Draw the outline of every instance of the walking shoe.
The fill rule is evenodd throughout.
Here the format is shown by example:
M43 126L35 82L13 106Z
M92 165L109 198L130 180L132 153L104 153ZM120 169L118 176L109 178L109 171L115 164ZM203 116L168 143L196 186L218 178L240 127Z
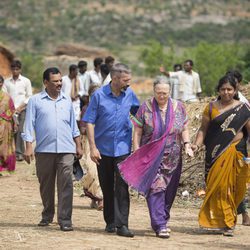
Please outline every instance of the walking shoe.
M49 224L53 221L47 221L49 220L42 219L38 224L38 226L44 227L45 226L49 226Z
M60 230L65 232L72 231L73 231L73 227L70 225L60 225Z
M156 237L163 238L169 238L170 236L170 234L167 229L164 229L160 230L160 231L156 233Z
M134 234L129 230L127 226L123 225L122 227L118 227L117 230L117 235L125 237L134 237Z
M114 233L116 230L115 226L113 225L115 224L107 224L105 228L105 231L109 233Z

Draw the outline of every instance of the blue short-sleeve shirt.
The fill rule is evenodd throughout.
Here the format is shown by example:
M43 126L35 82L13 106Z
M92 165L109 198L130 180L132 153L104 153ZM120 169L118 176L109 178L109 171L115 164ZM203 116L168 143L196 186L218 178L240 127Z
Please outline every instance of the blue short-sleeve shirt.
M110 84L104 86L96 91L91 98L91 100L83 118L84 122L90 123L95 125L95 142L97 147L101 154L107 156L116 157L124 155L130 153L131 149L132 139L132 125L130 119L130 110L134 109L139 107L139 101L134 92L129 88L118 96L114 96L112 93Z

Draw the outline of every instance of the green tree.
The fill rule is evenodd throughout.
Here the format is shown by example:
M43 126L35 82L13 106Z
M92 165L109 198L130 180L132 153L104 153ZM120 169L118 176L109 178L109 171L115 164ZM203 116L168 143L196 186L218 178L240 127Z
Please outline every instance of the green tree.
M173 64L172 63L175 57L174 50L174 46L172 42L169 42L169 47L165 53L163 45L159 42L155 40L151 40L148 44L148 46L142 50L140 58L143 62L145 66L145 71L146 75L153 76L159 74L159 67L162 65L168 68L170 67L168 66Z

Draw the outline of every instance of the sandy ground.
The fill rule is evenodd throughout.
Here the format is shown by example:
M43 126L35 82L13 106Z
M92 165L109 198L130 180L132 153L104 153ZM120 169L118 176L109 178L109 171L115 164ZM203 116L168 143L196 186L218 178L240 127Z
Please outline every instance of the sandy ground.
M105 226L101 212L89 208L90 200L86 197L80 197L80 190L75 190L74 197L73 222L74 232L64 232L60 231L58 226L55 222L50 227L43 228L36 226L39 221L42 208L40 199L37 179L34 173L34 166L29 166L24 163L18 163L17 170L14 175L0 177L0 249L12 250L15 249L73 249L151 249L149 250L158 249L250 249L250 227L246 227L242 226L240 216L234 238L229 238L218 235L204 233L198 226L197 219L198 209L190 206L179 206L175 204L171 213L172 215L170 225L172 231L170 239L162 239L156 238L150 227L148 212L145 201L142 199L133 198L131 204L130 223L130 227L135 233L135 238L126 238L117 236L114 234L108 234L103 231Z

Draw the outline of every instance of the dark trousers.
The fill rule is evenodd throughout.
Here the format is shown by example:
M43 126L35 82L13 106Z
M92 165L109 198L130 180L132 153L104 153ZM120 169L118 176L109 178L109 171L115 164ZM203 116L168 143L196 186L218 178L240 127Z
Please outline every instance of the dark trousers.
M57 178L58 207L57 213L58 221L59 225L65 226L63 225L72 226L72 221L71 219L72 215L73 193L73 184L72 180L73 164L74 158L73 154L67 153L63 153L59 154L55 153L36 153L36 167L37 175L40 185L40 193L43 205L42 218L48 221L52 222L55 212L55 182Z
M124 160L128 155L124 155L119 157L110 157L101 155L102 159L101 158L100 163L97 167L99 180L103 194L104 210L103 208L104 219L107 224L113 224L117 227L120 227L124 225L128 227L128 221L130 201L129 198L128 186L121 177L118 169L117 164Z
M18 123L19 123L17 132L15 134L16 153L17 157L19 155L23 155L24 151L24 141L22 139L21 134L23 131L24 124L25 120L25 116L26 112L24 109L18 116Z

